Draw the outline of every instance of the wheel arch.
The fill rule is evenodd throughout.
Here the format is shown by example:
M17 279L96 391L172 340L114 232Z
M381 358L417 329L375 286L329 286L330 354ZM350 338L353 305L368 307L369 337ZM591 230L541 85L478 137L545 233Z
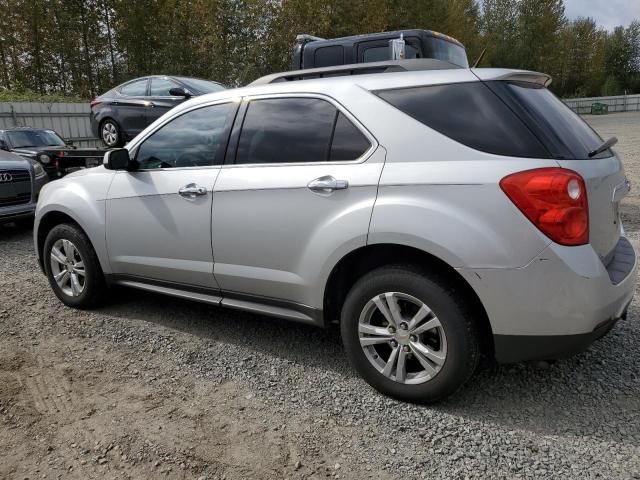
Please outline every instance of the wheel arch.
M73 224L79 228L86 236L86 232L82 227L75 219L68 214L61 211L55 210L46 213L39 221L35 235L36 248L38 260L42 269L43 267L43 251L46 238L51 230L58 225L68 223Z
M348 293L357 280L367 273L382 266L394 264L408 264L430 272L436 272L463 291L471 306L478 314L482 350L485 355L492 357L494 352L492 329L487 313L478 295L472 287L460 273L445 261L430 253L412 246L390 243L368 244L353 250L341 258L331 271L327 279L324 291L323 307L325 323L328 324L340 318L340 312Z
M41 268L44 269L43 258L43 252L44 246L47 236L52 229L58 225L63 224L70 224L74 225L87 237L98 257L103 271L108 272L104 260L100 254L90 233L72 213L64 211L60 209L55 209L44 213L38 220L34 232L34 239L38 262Z

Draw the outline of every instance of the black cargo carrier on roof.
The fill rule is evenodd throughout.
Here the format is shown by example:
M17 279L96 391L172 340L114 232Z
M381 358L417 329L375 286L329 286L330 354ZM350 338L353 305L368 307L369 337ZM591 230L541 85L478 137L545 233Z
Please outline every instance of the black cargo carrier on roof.
M332 66L393 60L389 41L403 38L404 44L404 59L431 58L446 61L467 69L469 65L464 46L456 39L440 33L428 30L413 29L352 36L332 39L325 39L307 35L298 35L294 49L292 63L292 70L327 67Z

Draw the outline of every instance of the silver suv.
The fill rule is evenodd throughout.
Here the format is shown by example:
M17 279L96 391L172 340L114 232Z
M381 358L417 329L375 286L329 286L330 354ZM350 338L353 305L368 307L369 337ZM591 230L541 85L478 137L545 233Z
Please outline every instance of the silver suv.
M67 305L83 309L96 304L112 285L122 285L322 326L338 322L348 358L367 382L385 394L413 402L433 402L452 394L472 375L482 355L504 362L557 358L579 352L625 317L634 292L637 259L620 222L617 205L629 189L620 160L604 141L546 88L551 78L540 73L492 69L463 69L431 59L284 73L266 77L246 87L197 97L176 107L139 134L125 149L109 151L102 167L80 171L48 185L39 197L34 234L38 258L56 295Z

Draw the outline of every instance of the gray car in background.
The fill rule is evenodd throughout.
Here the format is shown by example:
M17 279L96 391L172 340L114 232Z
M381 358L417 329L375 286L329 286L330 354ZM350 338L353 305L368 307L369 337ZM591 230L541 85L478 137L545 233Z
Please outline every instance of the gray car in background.
M26 159L15 154L0 150L0 224L11 222L25 223L32 223L36 205L41 188L48 182L48 176L41 164L34 160Z
M634 293L637 261L618 216L619 201L630 191L620 159L603 140L546 88L551 78L541 73L496 69L466 69L435 60L414 60L275 74L246 87L202 96L181 104L148 127L126 147L106 153L104 166L73 173L47 187L38 204L34 237L38 259L56 295L68 306L88 309L106 295L108 285L121 285L321 326L339 323L347 357L366 381L383 393L411 402L433 402L452 394L473 374L482 355L504 362L558 358L580 352L624 318ZM354 75L373 67L381 73Z
M105 146L110 148L122 146L158 118L177 105L191 97L224 90L225 86L213 81L189 77L153 75L134 79L116 87L92 100L90 104L91 110L90 118L92 131L95 136L101 139Z

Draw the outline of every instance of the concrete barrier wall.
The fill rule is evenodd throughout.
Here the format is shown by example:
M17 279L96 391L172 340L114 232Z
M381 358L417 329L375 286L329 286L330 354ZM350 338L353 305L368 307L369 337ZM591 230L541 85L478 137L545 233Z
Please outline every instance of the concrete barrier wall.
M73 141L75 145L83 147L96 147L101 145L100 141L93 136L90 127L90 108L88 103L52 103L30 102L0 102L0 128L10 128L18 126L27 126L54 130L64 138Z
M573 111L579 114L587 114L591 113L591 105L594 103L602 103L608 105L608 109L609 113L630 111L640 111L640 94L634 95L611 96L603 97L595 97L572 99L563 99L563 102L569 106Z

